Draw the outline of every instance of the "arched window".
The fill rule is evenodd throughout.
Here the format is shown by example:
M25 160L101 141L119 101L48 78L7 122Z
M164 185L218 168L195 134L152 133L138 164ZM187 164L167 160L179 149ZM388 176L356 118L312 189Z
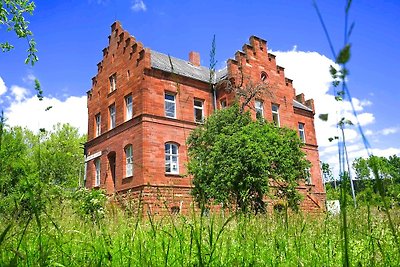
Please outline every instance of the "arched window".
M133 175L133 152L132 145L129 145L125 147L125 157L126 161L125 168L125 177L129 177Z
M261 81L266 82L268 78L268 75L264 72L262 72L261 75L260 79L261 77Z
M172 143L165 143L165 172L171 174L178 174L179 172L178 150L178 146L176 144Z

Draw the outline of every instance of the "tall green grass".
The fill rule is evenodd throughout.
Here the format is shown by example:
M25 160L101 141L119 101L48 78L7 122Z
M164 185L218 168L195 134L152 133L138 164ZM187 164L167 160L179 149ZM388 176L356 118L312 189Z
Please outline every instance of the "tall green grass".
M194 214L186 216L174 215L167 215L163 217L155 217L149 216L144 218L127 216L117 209L109 210L104 218L95 222L82 219L66 203L47 216L42 217L40 228L33 220L25 230L25 224L15 225L8 231L0 245L0 266L16 265L21 266L337 266L342 265L342 256L340 222L340 217L324 215L310 217L292 213L287 216L283 213L256 215L234 215L229 217L214 213L207 217ZM385 215L376 209L348 210L349 257L353 266L400 266L400 258ZM400 211L396 210L394 225L399 228ZM7 222L0 220L0 233L7 227Z

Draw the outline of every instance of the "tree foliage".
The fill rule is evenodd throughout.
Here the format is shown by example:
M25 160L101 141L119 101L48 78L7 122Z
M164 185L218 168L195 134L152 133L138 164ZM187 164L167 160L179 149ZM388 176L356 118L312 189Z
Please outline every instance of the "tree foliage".
M28 43L27 57L24 63L30 63L33 65L38 59L36 54L37 50L32 31L29 30L29 22L24 18L28 14L32 15L35 8L34 1L24 0L0 0L1 5L0 8L0 25L5 25L7 31L14 31L17 37L20 38L26 39ZM4 52L9 51L15 47L7 41L0 43L0 49Z
M368 203L374 205L381 205L381 196L379 195L377 182L373 173L373 167L376 166L379 176L382 181L383 190L387 198L393 203L400 203L400 157L394 155L387 158L375 156L371 156L368 158L358 158L354 160L353 165L357 178L357 198L364 204Z
M302 144L295 131L285 128L279 128L273 124L262 121L252 121L249 111L242 113L238 104L231 107L217 111L207 119L204 125L195 129L188 138L189 152L188 172L193 175L193 194L197 202L201 205L205 205L211 202L222 203L229 206L234 203L240 211L259 210L264 208L264 197L269 190L271 180L278 187L277 194L286 199L291 207L297 207L299 196L295 188L299 179L304 178L306 169L309 165L301 148Z
M83 165L83 156L81 144L85 140L84 136L79 135L77 129L69 125L57 125L52 132L40 132L36 134L26 129L19 127L8 127L4 125L4 120L0 124L2 130L0 136L0 213L11 217L17 213L21 216L26 212L31 214L45 207L45 202L50 201L52 197L59 195L63 190L78 187L78 181L80 174L79 170Z

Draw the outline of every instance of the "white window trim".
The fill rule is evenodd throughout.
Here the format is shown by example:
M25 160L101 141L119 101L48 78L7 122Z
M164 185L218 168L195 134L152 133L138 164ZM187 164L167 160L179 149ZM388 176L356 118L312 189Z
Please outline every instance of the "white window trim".
M194 119L196 123L203 123L204 121L204 100L196 99L194 99ZM201 120L199 121L197 120L196 115L196 110L201 110ZM202 106L196 106L196 101L202 104L200 105Z
M95 137L97 137L101 135L101 115L99 112L96 116L95 114L95 127L96 125L95 133Z
M95 182L94 186L96 187L100 186L101 170L101 163L100 158L96 158L94 162L95 166Z
M113 104L109 106L109 128L110 130L116 127L116 108L115 104Z
M132 119L133 115L133 102L132 95L129 95L125 97L125 106L126 112L125 117L125 121L127 121L131 119ZM128 99L130 99L130 103L128 103Z
M166 145L170 145L170 153L167 153L166 149L164 148L165 150L165 166L166 166L168 162L170 165L170 169L169 173L165 168L165 173L168 174L179 174L179 148L177 144L173 143L165 143L165 147ZM176 157L176 170L173 170L172 165L173 167L173 157ZM175 146L176 148L176 154L173 154L172 150L172 146ZM166 157L169 156L170 159L167 161Z
M176 96L175 94L166 92L164 95L164 104L165 116L169 118L174 118L175 120L176 116ZM167 113L166 105L167 101L168 103L172 103L174 106L174 116L168 116ZM174 100L165 99L167 95L172 96L173 96Z
M279 109L279 105L276 104L272 104L271 109L273 117L275 113L276 116L277 114L277 126L280 127L280 122ZM277 107L277 110L275 111L274 112L274 107ZM275 122L274 120L273 118L273 122Z
M255 105L256 117L257 119L257 114L259 113L261 114L261 118L264 118L264 114L263 101L259 100L255 100ZM260 106L258 109L257 104L261 105Z
M300 122L299 121L298 126L299 136L302 142L305 143L306 141L305 128L305 124ZM302 126L302 129L299 127Z
M128 145L125 149L125 156L126 160L125 169L125 177L128 177L133 176L133 149L132 145ZM131 153L128 153L129 152Z

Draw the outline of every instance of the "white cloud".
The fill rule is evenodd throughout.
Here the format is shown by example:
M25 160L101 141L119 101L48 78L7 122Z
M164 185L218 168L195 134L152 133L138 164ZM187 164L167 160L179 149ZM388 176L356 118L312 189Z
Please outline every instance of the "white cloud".
M142 11L146 11L147 9L145 3L144 4L143 0L135 0L131 8L133 11L137 12Z
M7 88L6 86L5 83L1 77L0 78L0 96L4 94L5 92L6 94ZM2 102L0 98L0 103Z
M10 88L11 94L16 102L20 102L25 99L28 94L28 90L25 88L15 85L14 85Z
M386 128L380 131L381 134L386 136L387 135L394 134L398 132L399 130L399 128L393 127L389 128Z
M30 74L26 74L28 75L22 78L23 82L27 83L28 84L33 84L34 80L35 82L36 77L31 73L28 73Z
M337 122L344 117L356 124L356 121L350 101L337 102L330 90L332 79L329 72L330 64L338 68L334 61L316 52L310 52L298 51L296 46L293 50L284 52L280 51L272 51L276 56L277 63L285 68L285 76L293 80L293 85L296 90L296 94L304 93L307 100L312 97L315 101L316 116L314 121L315 125L321 160L330 164L333 169L335 174L339 172L337 139L330 143L329 138L342 135L337 127ZM367 157L368 155L356 126L348 126L345 130L346 145L350 163L358 157ZM375 122L375 117L373 113L364 110L373 104L369 99L363 99L353 98L352 102L361 126L369 125ZM386 149L380 148L370 150L374 155L383 156L387 156L400 153L400 148L391 147ZM371 136L398 133L400 128L393 128L393 127L374 132L370 130L365 131L366 135ZM318 119L318 114L329 113L327 122Z
M41 127L49 130L58 123L69 123L73 126L78 128L81 134L87 134L87 117L86 96L77 97L71 96L62 101L56 98L50 97L44 97L42 101L39 101L36 96L28 98L25 97L20 99L21 101L16 100L11 102L9 107L5 111L5 116L7 120L7 124L11 126L19 126L26 127L36 133ZM52 106L51 110L45 111L45 110L48 106Z

